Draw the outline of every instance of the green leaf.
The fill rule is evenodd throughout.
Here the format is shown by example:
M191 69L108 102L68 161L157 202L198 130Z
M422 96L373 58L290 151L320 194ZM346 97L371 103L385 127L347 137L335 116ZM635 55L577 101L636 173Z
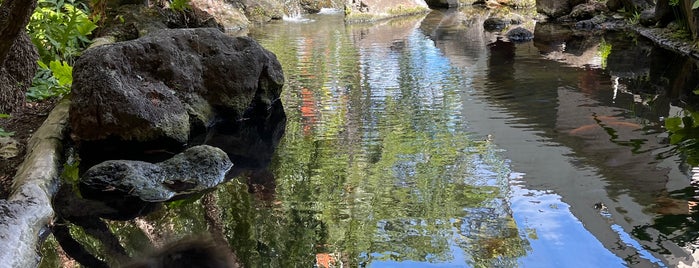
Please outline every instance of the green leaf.
M670 117L665 120L665 128L671 132L676 132L682 129L682 119L679 117Z
M692 6L692 9L698 9L699 7L699 0L695 0Z
M0 137L9 137L14 135L15 133L13 132L9 132L5 131L1 126L0 129Z
M674 144L673 145L677 144L681 142L685 139L685 135L679 133L675 133L675 134L670 135L670 144Z
M10 115L6 114L4 114L0 113L0 119L5 119L10 118Z
M72 85L72 67L68 63L64 61L60 62L56 61L50 61L50 68L54 76L58 81L61 86L68 86L68 87Z

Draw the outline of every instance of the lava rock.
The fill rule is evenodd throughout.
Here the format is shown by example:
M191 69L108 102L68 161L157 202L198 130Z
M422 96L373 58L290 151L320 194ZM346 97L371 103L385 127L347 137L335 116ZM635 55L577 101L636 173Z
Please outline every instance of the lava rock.
M484 30L488 31L489 32L497 32L503 30L508 24L508 23L505 19L501 18L493 17L491 17L486 19L483 23Z
M533 39L534 38L534 34L530 31L522 27L518 27L511 30L507 33L507 36L510 41L519 42L529 41Z
M193 130L203 130L219 117L234 121L244 118L246 112L256 107L263 110L279 99L284 80L283 72L276 56L248 37L232 37L215 28L198 28L194 29L167 29L138 39L91 48L84 52L75 64L71 100L70 121L73 140L81 144L81 155L88 142L109 141L92 146L104 152L122 150L128 142L172 144L169 149L177 151L186 144Z
M88 198L95 199L106 196L133 196L147 202L164 202L180 196L198 193L211 189L225 181L225 175L233 165L225 152L218 148L206 145L201 145L190 148L168 160L155 164L142 161L128 160L109 160L92 167L80 179L81 192ZM110 193L105 195L101 193Z

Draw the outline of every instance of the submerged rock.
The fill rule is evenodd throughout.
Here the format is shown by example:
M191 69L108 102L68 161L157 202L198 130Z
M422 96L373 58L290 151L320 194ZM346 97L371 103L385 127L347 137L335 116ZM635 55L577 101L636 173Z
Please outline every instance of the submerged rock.
M507 33L507 36L510 41L521 42L533 40L534 36L532 32L522 27L518 27L511 30Z
M492 17L486 19L483 23L483 27L485 31L492 32L496 32L500 31L504 29L508 26L509 22L502 18Z
M168 160L155 164L141 161L127 160L109 160L92 167L80 179L81 188L92 193L91 199L99 199L99 192L136 197L147 202L164 202L180 196L199 193L213 188L225 180L225 175L233 165L226 154L220 149L206 145L201 145L190 148Z

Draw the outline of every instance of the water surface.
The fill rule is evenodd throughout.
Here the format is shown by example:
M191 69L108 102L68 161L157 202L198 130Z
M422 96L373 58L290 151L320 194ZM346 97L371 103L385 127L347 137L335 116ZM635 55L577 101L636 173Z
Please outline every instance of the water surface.
M697 262L696 187L692 186L691 157L670 143L664 120L682 115L698 84L695 62L655 47L638 37L624 33L580 36L555 26L527 22L523 26L535 31L535 41L515 44L482 28L488 11L473 9L442 11L367 25L344 25L340 12L329 12L252 29L250 35L278 56L287 77L281 100L287 116L285 134L281 139L256 143L239 151L258 155L238 168L239 176L202 199L168 204L165 210L126 222L108 222L129 253L139 254L149 245L192 233L207 233L230 244L245 267L502 267L689 267ZM76 228L75 234L95 252L101 251L94 241Z

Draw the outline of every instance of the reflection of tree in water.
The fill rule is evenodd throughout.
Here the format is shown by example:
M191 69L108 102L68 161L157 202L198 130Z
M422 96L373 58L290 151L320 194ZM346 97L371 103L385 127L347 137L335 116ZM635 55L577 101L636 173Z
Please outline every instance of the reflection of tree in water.
M452 248L461 248L474 266L507 265L515 264L516 258L525 254L526 241L521 238L504 198L507 190L505 168L494 157L493 149L488 142L474 142L462 135L451 133L445 121L437 126L426 126L422 120L406 120L405 116L410 108L407 102L388 99L382 120L388 127L379 128L380 145L371 147L379 151L352 152L348 147L362 149L362 145L345 145L346 140L315 140L304 135L296 120L289 120L285 145L279 151L279 155L293 154L293 158L274 163L278 178L277 195L281 204L272 208L277 217L275 230L277 239L290 239L299 237L316 245L315 254L338 253L343 264L352 267L380 260L434 262L448 262L454 259ZM425 131L416 131L413 123L418 123ZM370 155L375 161L367 161ZM441 115L439 110L433 115Z
M647 241L655 241L659 247L656 250L666 250L662 243L667 243L666 240L672 241L679 246L688 249L695 249L699 244L699 225L695 224L699 221L699 209L696 207L699 202L699 185L694 184L690 187L687 187L683 189L663 194L663 196L657 198L656 205L653 210L657 215L652 224L636 226L632 232L634 236ZM660 232L660 239L656 238L655 232ZM664 254L668 254L671 252L660 252Z

